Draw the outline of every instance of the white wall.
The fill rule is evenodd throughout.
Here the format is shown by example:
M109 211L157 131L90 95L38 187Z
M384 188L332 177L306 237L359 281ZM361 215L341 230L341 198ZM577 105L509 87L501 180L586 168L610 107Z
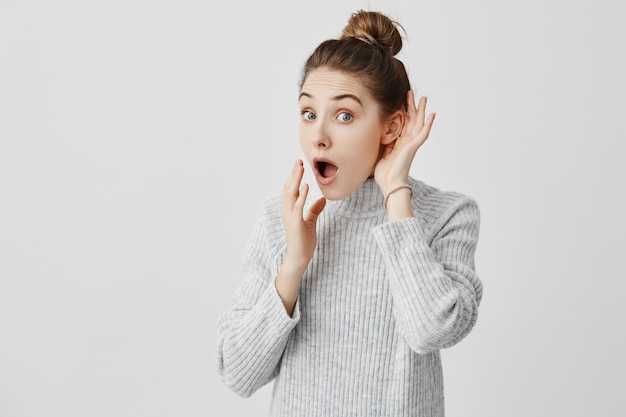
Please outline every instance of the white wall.
M429 96L429 108L439 114L431 136L416 158L412 175L433 185L470 194L479 201L483 218L477 264L486 289L477 328L462 344L443 352L448 416L623 416L626 412L623 385L625 370L624 312L625 188L624 150L626 5L618 1L345 1L191 1L34 1L0 0L0 416L225 416L266 415L271 389L268 385L250 399L240 399L220 384L215 370L216 317L228 308L241 277L239 262L259 204L266 193L280 187L299 151L297 136L297 84L302 62L320 41L337 36L351 13L361 8L380 10L400 20L409 36L400 58L405 61L417 93Z

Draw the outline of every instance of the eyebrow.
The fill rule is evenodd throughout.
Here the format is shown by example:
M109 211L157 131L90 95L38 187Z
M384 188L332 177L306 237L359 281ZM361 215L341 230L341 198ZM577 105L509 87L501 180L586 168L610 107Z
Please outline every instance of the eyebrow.
M362 102L361 101L356 95L350 94L342 94L332 98L333 101L339 101L347 98L351 99L355 101L362 106ZM313 96L305 92L301 92L298 99L299 100L304 96L308 97L309 98L313 98Z

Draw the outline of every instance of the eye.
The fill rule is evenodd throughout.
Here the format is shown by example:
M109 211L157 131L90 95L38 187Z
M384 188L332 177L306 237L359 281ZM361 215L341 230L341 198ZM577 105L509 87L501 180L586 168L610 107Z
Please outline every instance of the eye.
M303 120L311 121L315 119L316 117L314 113L310 111L306 110L301 112L302 116L305 119Z
M342 122L348 122L352 120L353 118L352 114L351 114L347 112L342 112L338 114L337 119L341 121Z

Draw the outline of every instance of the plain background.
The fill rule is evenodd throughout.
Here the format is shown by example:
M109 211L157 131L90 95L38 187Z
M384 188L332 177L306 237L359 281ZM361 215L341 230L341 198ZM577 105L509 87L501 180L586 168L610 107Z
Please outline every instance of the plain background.
M477 327L462 343L443 352L447 416L621 416L626 415L624 318L626 209L624 155L626 4L622 1L486 1L205 1L195 0L54 1L0 0L0 417L43 416L260 416L268 414L271 384L248 399L240 399L221 384L216 373L216 321L228 309L241 278L240 260L259 206L265 194L281 187L295 159L301 156L297 136L298 110L296 102L301 64L319 42L338 35L352 12L362 8L382 11L404 24L408 37L399 58L405 62L417 94L429 96L429 110L438 112L431 136L416 157L411 175L439 188L460 191L478 199L483 217L476 262L486 290Z

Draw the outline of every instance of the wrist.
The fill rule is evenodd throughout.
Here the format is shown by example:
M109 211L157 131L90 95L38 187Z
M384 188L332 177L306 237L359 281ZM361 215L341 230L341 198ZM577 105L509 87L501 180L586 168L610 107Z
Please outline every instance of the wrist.
M309 265L311 259L303 256L298 257L293 255L291 255L288 250L285 256L281 269L288 273L289 275L294 276L294 275L301 276Z
M286 257L274 281L275 289L284 306L286 311L289 316L292 316L297 300L304 270L297 264L291 264Z
M399 186L391 189L385 196L384 205L388 215L388 221L397 220L410 217L414 217L414 214L411 202L412 191L409 186Z
M412 194L412 190L410 186L406 184L400 184L402 183L396 185L383 188L382 190L384 198L383 204L386 209L390 199L397 199L396 197L400 196L404 196L408 195L409 201Z
M393 179L387 179L383 181L382 180L377 182L380 189L384 197L386 197L398 187L408 187L409 182L407 178L397 178Z

